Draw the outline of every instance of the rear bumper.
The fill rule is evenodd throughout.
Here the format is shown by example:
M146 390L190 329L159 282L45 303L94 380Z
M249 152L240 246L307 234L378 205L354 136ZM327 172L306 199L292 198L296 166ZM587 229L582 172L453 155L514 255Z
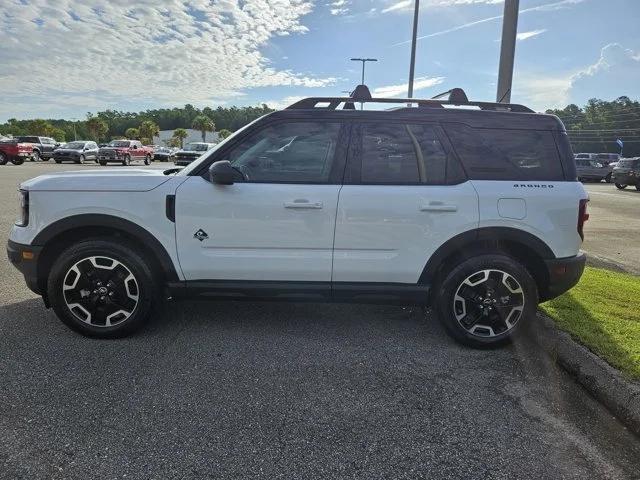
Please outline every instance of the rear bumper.
M549 279L546 291L540 292L540 302L552 299L564 293L577 284L583 273L586 262L586 256L584 252L580 252L577 256L558 259L544 260L548 271Z
M7 247L7 253L9 261L23 274L28 288L37 294L42 295L42 292L38 285L37 268L38 260L43 247L32 246L21 244L8 240Z

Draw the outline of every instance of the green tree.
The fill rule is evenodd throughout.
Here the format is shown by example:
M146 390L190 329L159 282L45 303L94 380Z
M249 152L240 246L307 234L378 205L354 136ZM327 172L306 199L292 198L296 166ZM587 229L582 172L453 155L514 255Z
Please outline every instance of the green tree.
M226 129L220 129L218 133L220 138L223 139L224 139L231 135L232 133L230 130Z
M98 141L108 132L109 128L108 124L102 118L94 116L89 115L86 122L86 127L89 133L94 140Z
M180 148L182 148L184 139L188 137L188 132L183 128L178 128L174 130L173 134L173 138L177 140L179 144Z
M27 133L31 135L42 136L49 136L49 133L53 127L47 120L40 119L29 120L26 126Z
M145 139L144 143L149 144L153 143L153 137L158 136L160 130L158 125L154 122L150 120L144 120L140 125L138 129L141 138Z
M132 140L134 139L138 139L140 135L139 130L140 129L133 127L131 127L126 129L125 133L125 137Z
M211 132L215 131L215 123L208 117L204 115L199 115L194 119L192 124L192 128L200 130L202 137L202 141L205 142L206 140L206 132Z

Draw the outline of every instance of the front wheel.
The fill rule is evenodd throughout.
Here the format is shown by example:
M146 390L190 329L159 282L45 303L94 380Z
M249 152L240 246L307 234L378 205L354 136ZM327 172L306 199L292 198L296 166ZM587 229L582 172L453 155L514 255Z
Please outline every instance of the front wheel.
M77 163L82 164L86 163L85 162L85 158L84 155L80 155L79 159L78 159Z
M628 185L627 184L623 184L615 183L616 188L620 190L622 190L626 189Z
M636 190L640 191L640 184L636 184L635 186Z
M70 328L86 336L102 338L112 338L125 336L140 328L149 317L153 301L156 295L152 273L143 257L130 244L103 239L94 239L80 242L67 249L58 257L51 270L48 281L47 292L53 308L60 320Z
M21 165L24 163L24 159L20 157L15 157L10 161L15 165Z
M129 155L125 155L124 160L123 158L122 165L125 166L129 166L131 163L131 157Z
M62 163L62 160L60 159L55 159L55 163L60 164Z
M603 179L607 182L605 183L611 183L612 179L612 174L610 173Z
M100 160L99 163L101 166L105 166L107 165L107 161Z
M151 157L148 153L145 157L144 162L145 165L150 165L151 161Z
M32 152L31 161L39 161L40 159L40 152L36 150L35 150Z
M521 331L526 324L532 321L535 316L538 303L538 295L536 283L524 266L512 258L501 254L484 254L463 261L448 271L436 288L435 306L439 317L449 334L460 343L475 347L491 347L504 344Z
M7 155L5 153L1 152L0 153L0 165L6 165L8 161Z

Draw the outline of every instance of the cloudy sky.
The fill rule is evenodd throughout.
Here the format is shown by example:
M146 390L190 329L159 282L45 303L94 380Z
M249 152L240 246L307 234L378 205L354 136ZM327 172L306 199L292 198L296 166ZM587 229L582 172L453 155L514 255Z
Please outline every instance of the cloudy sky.
M377 57L379 62L367 66L367 82L378 95L401 96L406 94L413 0L0 0L0 122L10 118L83 118L86 113L110 108L133 111L190 104L200 106L269 104L278 107L306 95L337 95L359 83L360 67L348 60L355 56ZM623 94L640 99L640 0L521 0L513 101L527 104L539 110L574 103L582 104L592 97L612 99ZM501 28L502 0L422 0L416 71L416 96L430 96L455 86L463 87L474 100L494 100Z

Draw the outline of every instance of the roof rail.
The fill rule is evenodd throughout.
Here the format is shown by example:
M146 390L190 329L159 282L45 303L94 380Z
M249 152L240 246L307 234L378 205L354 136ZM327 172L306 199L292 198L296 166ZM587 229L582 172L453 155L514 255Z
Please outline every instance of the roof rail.
M285 108L289 110L312 109L336 110L342 103L345 109L354 110L354 102L363 103L415 104L420 108L442 108L446 105L457 106L468 106L477 107L483 110L504 111L526 113L535 113L530 108L519 104L469 101L467 96L462 88L454 88L430 99L384 98L374 98L366 85L358 85L348 97L311 97L300 100ZM319 104L328 104L325 106L316 106Z

